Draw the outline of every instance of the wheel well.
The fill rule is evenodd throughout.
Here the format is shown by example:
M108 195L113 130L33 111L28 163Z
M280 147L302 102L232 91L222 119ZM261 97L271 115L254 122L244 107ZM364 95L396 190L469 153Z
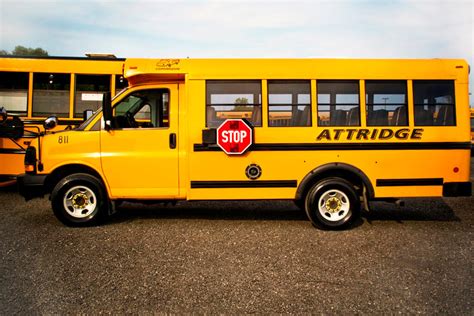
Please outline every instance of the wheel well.
M346 180L353 184L356 188L356 192L361 196L362 196L364 186L366 187L368 199L373 198L374 194L373 187L368 177L359 169L351 165L340 163L330 163L316 168L306 175L301 182L298 187L295 198L298 201L304 199L304 198L311 187L316 183L325 178L332 177L338 177Z
M90 167L84 165L78 164L71 164L69 165L62 166L56 169L46 178L45 183L46 192L51 193L54 188L59 181L65 177L71 174L78 173L82 173L89 174L97 178L103 184L105 189L104 181L101 176L97 171Z

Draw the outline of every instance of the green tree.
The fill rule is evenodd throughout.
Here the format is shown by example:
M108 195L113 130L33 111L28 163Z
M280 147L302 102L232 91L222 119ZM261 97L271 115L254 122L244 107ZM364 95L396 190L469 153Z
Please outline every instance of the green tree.
M5 50L0 50L0 55L5 55L24 56L48 56L48 52L45 50L41 48L29 48L19 45L17 46L16 46L14 50L10 53Z
M249 106L248 103L249 103L247 98L243 97L239 98L237 98L234 103L236 105L234 108L235 111L244 111L251 110L252 108L252 106Z

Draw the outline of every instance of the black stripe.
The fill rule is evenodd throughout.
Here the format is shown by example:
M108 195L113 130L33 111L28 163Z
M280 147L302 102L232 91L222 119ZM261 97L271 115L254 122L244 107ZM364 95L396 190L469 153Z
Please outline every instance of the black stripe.
M273 188L282 187L280 188L297 187L297 180L261 180L259 181L191 181L191 188Z
M24 154L27 152L24 150L16 149L6 148L0 148L0 154Z
M417 178L413 179L377 179L376 182L376 186L431 186L438 186L443 185L443 178Z
M471 149L471 142L427 142L419 143L408 142L404 143L320 143L316 144L306 143L291 143L253 144L247 151L330 151L335 150L339 151L348 150L438 150ZM207 151L222 151L217 145L212 145L194 144L194 152Z

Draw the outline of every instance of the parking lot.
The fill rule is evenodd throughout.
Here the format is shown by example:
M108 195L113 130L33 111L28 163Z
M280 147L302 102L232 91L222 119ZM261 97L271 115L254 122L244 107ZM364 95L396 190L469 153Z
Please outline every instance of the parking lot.
M65 227L55 219L47 199L26 202L12 188L0 190L2 219L0 226L0 314L127 313L131 312L202 313L316 313L339 314L354 313L389 314L397 313L448 314L473 314L473 250L474 198L418 199L408 200L404 207L383 203L372 203L373 208L353 230L337 232L315 230L306 219L305 214L289 202L183 202L175 206L126 204L105 226L78 229Z

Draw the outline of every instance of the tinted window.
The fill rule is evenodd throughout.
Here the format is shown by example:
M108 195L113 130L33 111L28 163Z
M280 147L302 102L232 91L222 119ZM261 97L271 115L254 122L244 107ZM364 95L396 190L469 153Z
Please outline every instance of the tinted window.
M358 81L346 81L324 80L317 80L318 118L318 126L360 126L359 83Z
M169 127L169 91L162 89L153 89L149 90L143 90L132 93L126 97L114 107L114 128L142 128L165 127Z
M366 95L367 125L370 126L385 126L389 125L396 126L408 126L407 107L407 86L406 81L366 81Z
M433 81L413 81L414 107L415 105L414 113L415 125L420 126L431 126L435 125L440 126L455 126L455 110L454 87L454 81Z
M70 74L46 73L35 73L33 76L33 115L47 117L45 116L55 115L59 117L69 117L70 91Z
M111 79L110 75L76 75L76 82L75 105L75 117L82 117L85 110L91 110L95 111L101 107L104 92L110 91L110 85Z
M232 118L243 118L248 119L253 126L261 126L261 81L254 80L250 81L245 81L241 80L231 81L221 80L223 81L206 81L206 123L208 127L218 127L224 120Z
M311 126L311 88L310 81L296 81L270 80L268 83L268 95L269 117L268 126Z
M14 114L23 115L27 115L28 88L29 74L25 72L0 72L0 107L5 107L8 112Z

